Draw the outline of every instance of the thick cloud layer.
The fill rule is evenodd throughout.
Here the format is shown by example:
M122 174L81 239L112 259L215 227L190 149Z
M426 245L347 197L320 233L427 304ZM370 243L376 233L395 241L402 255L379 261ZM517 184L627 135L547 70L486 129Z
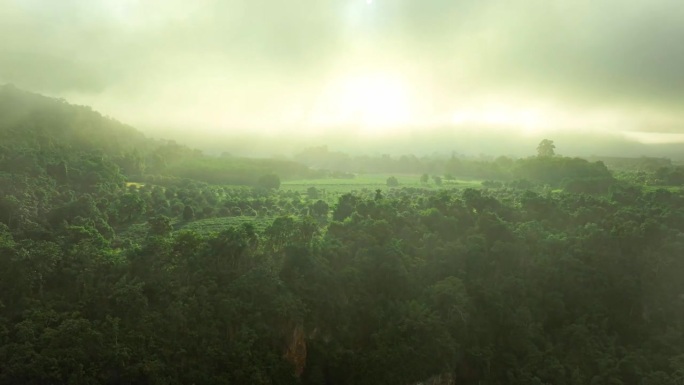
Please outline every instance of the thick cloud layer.
M612 129L651 132L684 132L684 26L684 2L673 0L596 1L494 0L222 0L62 0L0 0L0 81L90 104L122 119L147 126L189 126L228 130L247 128L311 131L363 121L378 122L372 110L411 109L410 119L382 122L419 126L452 124L452 115L469 116L478 124L490 122L524 126L525 119L511 118L534 110L542 128ZM370 93L370 107L337 98L353 81L378 83L349 91L348 99L358 99Z

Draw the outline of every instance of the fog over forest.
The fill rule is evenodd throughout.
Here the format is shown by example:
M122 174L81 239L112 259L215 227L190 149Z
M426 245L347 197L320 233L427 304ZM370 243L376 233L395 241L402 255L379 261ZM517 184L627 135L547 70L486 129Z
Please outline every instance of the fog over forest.
M172 137L209 150L219 142L240 155L289 154L305 146L335 143L344 151L430 153L434 151L525 155L530 145L545 137L558 138L566 155L653 155L660 153L678 157L684 137L684 76L680 76L684 63L684 4L676 0L588 1L549 2L534 0L495 1L391 0L252 1L108 0L30 1L0 0L0 82L83 104L135 126L154 137Z
M84 384L425 385L683 385L684 369L684 0L0 0L0 385Z

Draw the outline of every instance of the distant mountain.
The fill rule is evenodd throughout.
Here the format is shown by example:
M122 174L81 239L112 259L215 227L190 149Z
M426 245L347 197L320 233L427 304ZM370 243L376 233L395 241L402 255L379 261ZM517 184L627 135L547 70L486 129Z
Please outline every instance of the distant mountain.
M152 140L134 128L97 112L86 106L73 105L61 99L51 98L19 89L12 85L0 86L0 172L38 177L46 175L69 182L77 182L64 175L77 176L78 183L91 186L103 183L118 183L122 180L162 183L176 182L183 179L188 179L217 184L254 185L262 175L276 174L284 178L309 177L310 169L293 161L282 160L208 156L199 151L172 141Z
M3 145L24 148L38 148L42 150L48 150L58 147L80 150L98 150L113 156L135 149L142 151L153 147L157 144L134 128L102 115L86 106L72 105L61 99L51 98L19 89L12 85L0 86L0 141Z

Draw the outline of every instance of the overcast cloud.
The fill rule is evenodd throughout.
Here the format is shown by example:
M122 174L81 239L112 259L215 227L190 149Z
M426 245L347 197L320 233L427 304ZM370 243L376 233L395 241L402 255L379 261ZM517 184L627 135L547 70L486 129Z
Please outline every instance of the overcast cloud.
M489 1L485 0L193 0L0 0L0 81L90 105L125 121L145 127L199 127L215 130L298 130L309 133L357 123L422 126L454 124L454 116L465 117L462 123L525 125L524 113L535 114L535 129L619 130L670 133L684 131L684 2L676 0L572 0L564 1L530 0ZM366 93L371 93L370 108L353 104ZM384 116L397 109L411 110L393 120ZM376 85L347 89L355 81ZM346 92L349 100L338 97Z

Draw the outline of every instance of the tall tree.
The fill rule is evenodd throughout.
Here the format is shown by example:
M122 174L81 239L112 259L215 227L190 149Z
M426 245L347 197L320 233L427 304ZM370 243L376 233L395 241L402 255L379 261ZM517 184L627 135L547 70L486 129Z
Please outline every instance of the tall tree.
M537 148L538 157L553 157L555 154L555 146L553 141L548 139L543 139L540 143Z

